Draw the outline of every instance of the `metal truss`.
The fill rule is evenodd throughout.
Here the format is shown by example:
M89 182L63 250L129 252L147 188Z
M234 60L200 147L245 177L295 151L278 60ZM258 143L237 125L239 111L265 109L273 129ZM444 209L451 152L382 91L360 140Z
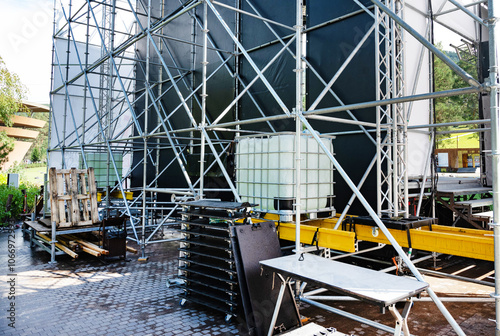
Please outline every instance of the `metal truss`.
M301 161L300 134L306 128L325 152L353 195L342 210L343 219L356 197L371 216L418 279L424 280L379 218L384 215L408 217L408 122L413 103L467 93L492 92L492 115L498 112L498 68L492 66L490 84L480 84L436 48L427 38L428 30L419 33L406 22L403 12L410 0L372 0L369 7L365 1L353 0L354 9L345 15L308 27L306 18L309 3L298 0L294 3L295 18L280 22L250 0L223 1L207 0L168 1L152 0L55 0L56 18L54 37L51 133L49 149L50 165L69 168L75 165L103 167L104 175L101 187L106 194L103 204L104 217L116 212L129 217L130 239L140 244L143 258L147 244L171 240L160 234L165 227L174 223L179 201L203 198L223 191L237 201L241 200L230 169L225 162L235 136L278 132L280 122L294 122L296 138L296 159ZM374 21L360 35L335 72L325 75L306 53L307 37L311 32L361 14L370 16ZM410 35L422 45L422 55L434 54L465 80L469 87L442 92L422 92L408 86L405 69L405 51L403 34ZM338 136L358 134L367 137L374 146L373 157L359 181L352 181L351 174L322 143L313 125L319 121L331 125L352 125L353 129L328 133ZM360 102L343 101L334 84L371 38L375 41L375 100ZM284 59L293 60L295 76L293 103L286 101L268 73ZM211 88L216 87L219 76L229 76L234 86L232 101L219 110L210 111ZM259 45L246 46L240 22L250 19L267 28L268 38ZM430 288L429 294L457 333L464 334ZM301 168L296 164L295 214L302 213L300 206ZM375 166L378 181L376 191L359 191ZM490 41L495 41L497 12L488 1ZM306 74L323 84L323 89L313 98L307 90ZM369 108L376 108L376 122L361 119L357 111ZM209 185L206 178L216 170L224 183L222 187ZM274 53L264 61L254 55L268 46L274 46ZM423 130L429 138L435 125L427 123L409 128ZM376 192L377 204L372 207L365 197L368 192ZM254 111L251 117L241 111L242 100ZM225 35L224 41L213 37L216 28ZM168 29L176 25L185 25L182 34L173 34L180 29ZM458 4L455 10L473 14L469 9ZM259 96L263 91L270 100L263 105ZM318 108L326 99L336 102L329 106ZM295 216L298 237L300 233L300 216ZM169 177L173 169L179 181L170 181ZM185 53L178 55L180 45L189 47ZM252 76L242 72L242 66L253 71ZM191 164L193 155L198 161L193 171ZM133 199L127 199L127 191L135 193ZM302 250L297 237L297 252ZM494 159L498 159L496 143ZM499 210L496 199L495 214Z
M379 216L386 215L390 217L408 217L409 213L408 204L407 143L407 127L408 120L404 103L382 106L377 106L377 185L381 186L377 198L377 212ZM377 7L375 11L376 15L376 34L377 56L376 64L377 72L377 100L383 100L405 96L404 73L404 55L403 30L400 25L393 21L388 14ZM403 18L404 2L399 0L385 0L384 5L396 15ZM382 141L383 133L388 135Z

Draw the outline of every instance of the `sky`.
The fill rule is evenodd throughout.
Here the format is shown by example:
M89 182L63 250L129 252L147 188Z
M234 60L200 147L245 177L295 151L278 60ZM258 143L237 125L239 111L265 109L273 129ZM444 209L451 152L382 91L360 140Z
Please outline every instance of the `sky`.
M53 30L53 0L0 0L0 55L3 59L9 71L16 73L20 78L22 83L28 88L27 100L36 103L49 103L49 99L52 56L52 43L51 38ZM436 41L445 40L444 47L450 50L449 43L461 44L455 34L447 34L443 29L436 37Z
M53 17L53 0L0 0L0 55L3 59L9 71L16 73L20 78L22 83L28 88L27 100L36 103L49 103L50 82L51 72Z

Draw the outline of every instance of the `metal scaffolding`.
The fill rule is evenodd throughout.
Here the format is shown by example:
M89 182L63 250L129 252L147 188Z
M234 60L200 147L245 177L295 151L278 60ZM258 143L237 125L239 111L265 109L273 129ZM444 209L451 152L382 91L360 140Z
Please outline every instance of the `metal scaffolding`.
M54 44L49 165L59 168L95 167L104 197L103 214L115 213L129 217L130 239L140 244L143 258L148 244L170 240L160 235L164 227L173 224L179 201L215 197L243 201L236 187L230 162L235 136L274 133L284 130L296 131L295 162L305 159L301 146L301 135L306 128L335 166L337 176L342 179L350 198L341 208L343 219L356 198L384 233L418 280L423 278L380 220L381 215L408 217L409 137L417 133L424 141L418 176L425 182L428 175L434 130L431 105L433 99L469 93L490 94L493 164L495 255L500 255L498 179L498 95L499 73L497 62L498 11L493 0L481 1L465 6L454 0L434 2L438 9L418 1L386 0L347 0L346 12L324 20L307 18L314 5L312 1L268 2L245 0L184 0L172 1L150 0L55 0ZM479 83L434 46L431 39L433 22L447 26L441 15L458 12L464 13L480 28L489 28L489 82ZM364 15L371 19L363 30L355 31L349 49L339 45L340 65L330 74L308 49L314 33ZM370 160L356 177L321 141L317 130L332 129L321 132L339 137L360 136L370 144ZM367 50L373 40L371 67L375 70L373 78L350 78L354 81L373 81L372 100L349 99L336 84L358 56ZM425 65L430 65L431 54L440 59L467 82L468 87L435 93ZM295 213L301 215L301 164L295 164ZM457 333L463 335L460 328L430 288L429 294ZM409 125L416 103L424 105L426 122ZM415 29L402 15L409 8L426 22ZM361 190L371 174L375 174L377 190ZM300 218L296 215L296 250L300 251ZM416 55L408 55L407 41L421 46ZM498 321L500 306L500 286L497 278L496 297ZM252 39L251 25L266 33ZM479 19L478 13L487 10L488 20ZM317 92L310 89L313 82L323 85ZM275 78L281 76L290 82L284 84ZM411 56L418 60L415 64L407 62ZM370 108L376 113L363 118ZM408 69L414 72L413 78L407 78ZM425 89L416 87L423 82Z

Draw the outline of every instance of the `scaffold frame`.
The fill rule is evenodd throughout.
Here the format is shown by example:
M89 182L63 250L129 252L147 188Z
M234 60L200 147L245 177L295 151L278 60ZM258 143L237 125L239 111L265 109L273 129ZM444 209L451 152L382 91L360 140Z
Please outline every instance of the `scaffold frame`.
M436 12L423 14L429 20L423 32L419 32L406 22L402 13L412 0L372 0L370 5L358 0L351 1L359 7L345 17L363 13L372 17L373 21L344 59L342 66L329 78L324 78L306 55L308 33L322 25L335 24L340 18L311 27L306 27L307 1L295 0L295 19L281 22L262 13L252 0L179 0L174 11L164 1L142 0L54 0L54 35L49 156L49 165L64 169L76 165L85 168L100 162L106 169L104 215L114 211L129 217L130 239L139 244L144 258L147 245L171 240L157 235L164 227L174 223L173 216L179 208L178 201L205 198L209 192L229 192L237 203L241 200L231 174L223 160L230 150L232 137L243 134L276 133L276 122L294 122L296 138L296 161L302 160L300 135L306 129L316 140L352 192L350 200L342 210L342 220L356 198L373 219L418 280L424 279L379 218L383 215L408 217L408 133L419 130L433 142L436 126L431 119L425 124L408 126L413 104L438 98L470 93L490 94L493 170L495 256L500 255L500 206L498 186L499 149L498 124L499 103L498 28L499 10L493 0L481 1L465 6L455 0L443 1ZM434 46L431 39L431 24L435 22L454 30L440 19L443 14L463 12L478 25L489 30L490 72L489 82L479 83ZM355 182L337 159L322 143L313 124L317 121L357 126L356 130L333 132L329 135L365 134L375 147L374 155L361 178ZM417 92L414 84L411 90L405 72L407 67L415 65L421 73L423 64L405 64L405 42L408 36L422 44L421 58L438 57L467 83L468 87L435 93L429 81L427 92ZM375 36L376 94L373 101L344 102L332 87L372 34ZM294 102L287 103L266 75L281 57L293 57L295 65ZM222 73L234 79L234 99L212 120L208 112L209 90L216 77ZM266 26L273 40L248 48L242 43L241 18L250 18ZM360 189L375 167L377 178L377 204L373 208ZM168 26L176 24L179 17L188 17L191 22L189 40L169 34ZM174 166L180 170L185 187L162 186L158 181ZM252 88L259 85L271 96L278 112L269 115ZM307 106L306 74L313 76L325 87ZM458 335L463 335L461 329L431 289L426 290ZM259 66L251 53L270 45L277 46L275 53ZM227 186L221 188L207 185L206 176L216 166ZM296 163L296 185L295 214L301 214L301 167ZM376 108L376 122L358 120L353 112L369 108ZM172 47L172 42L189 46L188 69ZM225 32L229 47L218 46L211 33L212 26ZM244 118L240 104L243 99L249 100L258 117ZM188 155L199 154L197 178L188 172ZM500 282L497 277L495 294L498 320L500 322ZM300 253L300 216L296 216L296 252ZM488 10L488 20L480 19L471 8L480 7ZM142 171L142 182L131 188L131 176ZM104 153L101 161L89 162L88 152ZM253 78L244 78L240 68L242 64L253 70ZM175 108L167 110L162 101L167 97L178 102ZM337 102L326 107L320 104L328 96ZM159 163L165 151L172 153L163 166ZM173 120L181 114L185 121L180 128ZM217 67L209 63L209 55L218 59ZM160 194L172 195L170 202L161 200ZM135 192L134 200L127 200L126 191ZM120 201L110 199L115 191L121 195ZM426 162L421 178L425 181L428 173ZM348 118L331 116L344 111ZM496 257L495 268L500 270L500 261ZM455 7L444 10L447 1ZM201 73L194 72L200 62ZM254 130L260 124L264 131Z

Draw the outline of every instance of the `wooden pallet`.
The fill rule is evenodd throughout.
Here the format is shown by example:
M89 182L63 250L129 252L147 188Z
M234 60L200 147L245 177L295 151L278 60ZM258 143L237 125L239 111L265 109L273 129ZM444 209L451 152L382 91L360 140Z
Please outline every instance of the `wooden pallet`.
M99 219L97 203L97 191L96 187L94 169L92 168L85 170L73 168L69 169L63 169L49 168L49 180L51 207L51 218L56 224L57 228L66 227L92 225L100 222Z

